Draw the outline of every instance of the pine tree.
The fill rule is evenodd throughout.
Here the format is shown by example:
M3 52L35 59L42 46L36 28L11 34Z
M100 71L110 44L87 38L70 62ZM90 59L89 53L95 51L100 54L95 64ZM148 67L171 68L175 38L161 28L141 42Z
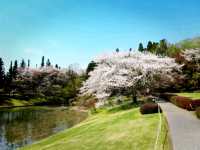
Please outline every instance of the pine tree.
M132 50L132 48L130 48L129 51L130 53Z
M116 50L117 54L119 52L119 48L117 48Z
M141 43L139 43L138 51L143 52L144 50L143 44Z
M51 63L49 59L47 59L46 65L47 67L51 66Z
M10 96L12 89L13 74L13 68L12 61L11 61L9 70L6 75L5 86L4 85L5 91L9 93Z
M45 59L43 55L42 58L41 67L44 67L45 63L44 64Z
M17 71L18 67L18 63L17 60L15 60L12 73L13 78L16 79L17 78L18 70Z
M152 52L153 50L153 44L150 40L147 45L147 51Z
M94 70L97 65L97 63L93 61L91 61L88 65L87 70L86 68L86 73L87 79L89 77L89 73Z
M57 69L59 68L57 63L55 66L56 70Z
M5 81L5 73L4 64L2 58L0 58L0 87L1 89L4 85Z
M13 68L12 61L11 61L9 70L6 77L7 83L10 83L12 81L13 75Z
M30 66L30 59L28 59L28 69Z
M166 39L162 39L161 41L160 39L159 47L157 49L157 54L160 55L165 56L167 54L167 50L168 48Z
M26 64L23 58L22 61L20 65L21 68L25 69L26 68Z
M157 42L153 42L152 47L152 52L155 53L159 46L159 43Z

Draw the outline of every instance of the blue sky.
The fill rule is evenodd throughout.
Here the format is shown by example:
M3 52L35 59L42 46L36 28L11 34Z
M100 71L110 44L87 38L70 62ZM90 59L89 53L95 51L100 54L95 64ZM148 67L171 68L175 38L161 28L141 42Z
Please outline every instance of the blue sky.
M47 58L49 58L53 64L57 63L63 67L73 63L79 63L81 67L85 67L92 58L101 53L113 51L118 47L120 49L126 50L131 47L137 49L139 41L145 43L149 40L157 41L164 38L171 42L175 42L187 38L195 37L200 35L200 1L198 0L143 0L17 0L0 0L0 57L2 57L7 65L8 65L10 61L16 59L21 60L22 58L31 60L31 64L34 68L36 64L40 64L43 55Z

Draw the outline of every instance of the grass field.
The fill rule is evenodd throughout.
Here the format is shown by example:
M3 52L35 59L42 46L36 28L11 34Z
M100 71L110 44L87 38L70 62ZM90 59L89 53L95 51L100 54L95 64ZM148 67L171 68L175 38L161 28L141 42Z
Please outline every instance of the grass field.
M127 110L118 110L114 109L114 111L110 110L104 110L96 114L92 115L85 121L72 128L59 133L32 145L22 148L24 150L152 150L154 149L159 121L159 115L157 114L145 115L141 115L138 108L134 108ZM157 150L163 149L163 145L166 132L165 122L163 124L162 129L159 135L158 145ZM169 149L167 147L165 150Z
M179 96L182 96L191 98L193 100L199 100L200 98L200 93L196 93L198 92L194 93L196 92L192 93L175 93Z

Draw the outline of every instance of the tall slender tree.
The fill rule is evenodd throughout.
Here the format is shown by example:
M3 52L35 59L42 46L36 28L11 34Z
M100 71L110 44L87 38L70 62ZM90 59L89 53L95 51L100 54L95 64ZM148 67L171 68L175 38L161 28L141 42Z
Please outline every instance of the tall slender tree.
M49 59L47 59L46 65L47 67L51 66L51 63Z
M28 59L28 69L30 66L30 59Z
M4 85L5 81L5 72L4 63L1 57L0 60L0 87L1 89Z
M44 63L45 59L43 55L42 58L41 67L44 67L45 65L45 61Z
M20 65L21 68L25 69L26 68L26 64L23 58Z
M16 79L17 78L18 70L17 71L18 67L18 63L17 60L15 60L12 73L13 78Z
M6 84L8 84L12 81L13 75L13 69L12 60L10 63L10 67L6 76L6 81L7 79L6 83L7 82Z
M55 66L56 70L57 69L59 68L57 63Z

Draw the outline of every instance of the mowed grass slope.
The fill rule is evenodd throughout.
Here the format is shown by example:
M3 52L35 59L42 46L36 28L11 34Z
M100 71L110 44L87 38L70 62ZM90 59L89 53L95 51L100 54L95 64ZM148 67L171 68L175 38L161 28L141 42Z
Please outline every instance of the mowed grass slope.
M24 150L153 150L156 138L159 120L158 114L145 115L141 115L138 108L134 108L132 109L114 112L110 111L104 111L94 115L90 116L88 119L74 127L57 134L41 141L35 144L22 148ZM164 141L166 130L163 123L163 127L159 138L158 145L157 149L162 149L162 144Z

